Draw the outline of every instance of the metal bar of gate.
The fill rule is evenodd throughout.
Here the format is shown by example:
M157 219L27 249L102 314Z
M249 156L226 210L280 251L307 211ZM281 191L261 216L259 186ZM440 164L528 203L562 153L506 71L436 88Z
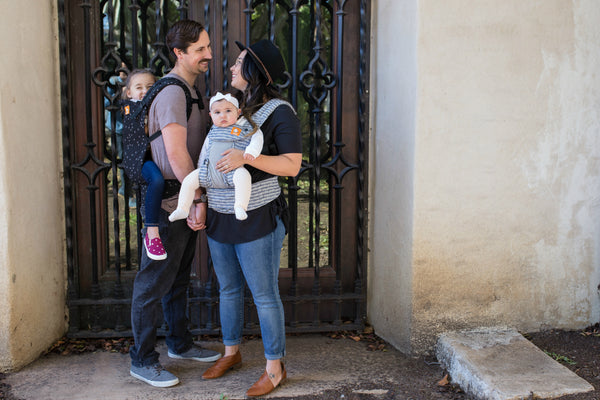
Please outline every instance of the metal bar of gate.
M359 4L345 0L248 0L236 6L241 15L234 18L230 13L231 2L225 0L183 1L178 1L176 18L187 18L191 7L202 5L207 31L216 11L220 17L220 46L222 80L213 84L228 85L227 55L230 47L229 32L233 21L243 22L245 43L249 44L263 37L254 36L257 32L276 42L287 37L284 47L288 67L287 82L279 86L302 118L306 118L307 151L299 176L286 179L285 189L291 212L290 233L287 244L288 260L280 275L288 281L287 291L281 296L285 305L289 332L312 332L358 328L364 325L366 264L366 143L368 103L368 0L360 0ZM127 70L147 66L160 75L169 70L170 63L164 37L170 16L169 7L175 0L146 1L136 0L102 0L94 5L88 0L81 0L85 47L85 121L86 154L82 161L65 160L65 206L67 210L69 305L72 336L117 336L129 334L125 315L130 303L122 272L128 272L129 286L136 266L131 263L129 203L124 204L125 227L120 227L119 176L115 112L110 116L108 134L112 147L98 160L93 126L92 81L104 89L111 74L118 75L121 65L108 65L115 59L126 61ZM70 172L81 173L87 178L91 273L91 291L84 297L78 291L78 276L71 216L73 207L69 188L77 184ZM218 333L218 296L217 285L209 262L208 270L194 280L188 294L194 334ZM356 24L359 28L358 93L348 91L344 76L345 47L354 41L347 38L347 30ZM343 212L348 206L347 186L355 181L357 190L350 194L357 197L356 222L355 256L353 265L344 265L343 257L347 255L345 239L350 233L343 230L342 225L351 213ZM108 58L94 71L92 67L92 36L92 10L100 10L100 25L107 37L101 50ZM348 149L344 101L355 98L358 115L358 150ZM245 333L257 333L258 329L254 306L247 291ZM111 213L97 211L107 200L96 202L98 193L113 195L112 220L98 221ZM63 106L68 103L67 68L61 59ZM65 120L63 128L65 154L76 153L70 146L69 123ZM98 232L115 235L114 243L109 246L99 243ZM112 176L112 190L97 185L110 169ZM79 330L78 325L87 325L80 310L91 310L88 330ZM62 20L62 51L66 60L66 26ZM114 279L110 295L102 295L106 279ZM120 236L125 231L125 260L122 260ZM308 256L299 263L299 247L308 248ZM115 259L98 254L99 249L110 249ZM211 91L208 73L204 81L207 95ZM106 325L104 319L116 310L116 316ZM142 218L136 206L138 234ZM136 233L138 255L142 248L140 236ZM115 98L110 98L110 111L115 111ZM91 71L106 74L96 80ZM346 275L352 278L352 288L346 284ZM64 0L59 0L59 7L64 11ZM299 232L308 237L299 242ZM99 264L105 257L110 265ZM353 24L346 22L351 15ZM96 169L88 172L89 165Z

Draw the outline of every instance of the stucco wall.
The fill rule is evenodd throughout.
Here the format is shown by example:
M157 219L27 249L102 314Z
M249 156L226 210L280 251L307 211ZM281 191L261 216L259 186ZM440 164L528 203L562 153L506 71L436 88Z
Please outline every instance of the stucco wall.
M35 359L66 331L66 275L64 252L64 204L62 196L58 70L57 66L58 42L55 0L36 1L34 7L23 7L21 2L3 2L0 17L0 51L1 56L0 96L0 238L2 245L0 252L0 371L16 369Z
M375 109L373 143L379 159L371 163L374 200L371 240L376 253L370 259L371 296L388 285L387 276L404 286L409 275L412 306L411 328L405 326L407 316L385 326L381 316L368 316L387 339L406 345L405 332L410 329L410 346L403 348L418 352L431 346L441 331L479 326L509 325L526 332L550 327L578 329L599 320L600 181L600 24L600 5L593 0L573 2L554 0L527 2L517 0L472 2L468 0L418 1L417 24L408 36L417 34L417 93L414 153L414 187L402 169L406 164L400 157L412 158L401 139L411 134L391 130L389 111L395 107L396 115L410 111L411 94L399 91L403 86L389 83L416 74L402 62L414 53L396 44L405 41L402 24L391 17L410 2L378 1L374 9L377 76L375 80L379 95ZM385 218L400 197L402 205L407 204L406 193L414 193L412 216L402 211L399 220ZM385 308L395 310L409 303L404 294ZM413 226L412 234L405 228L390 228L387 223ZM384 171L395 156L394 173ZM412 246L412 259L407 261L405 246ZM396 246L377 243L385 237ZM379 54L394 47L385 59ZM377 314L375 302L369 309ZM384 62L397 68L381 67Z
M370 186L369 257L367 310L369 321L376 329L377 334L401 349L408 350L410 346L412 307L412 239L414 162L417 71L416 46L417 9L415 0L379 0L372 3L373 8L371 60L371 103Z

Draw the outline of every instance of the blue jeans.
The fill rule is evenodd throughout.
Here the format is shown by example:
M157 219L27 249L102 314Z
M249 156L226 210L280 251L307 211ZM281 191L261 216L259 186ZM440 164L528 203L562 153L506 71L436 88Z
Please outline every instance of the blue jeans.
M167 347L173 352L179 354L183 353L192 347L193 338L188 329L187 300L187 292L190 281L191 266L196 248L197 234L188 227L185 220L180 220L169 224L167 211L160 209L159 228L161 238L165 248L169 252L166 260L152 260L148 258L146 252L142 251L142 257L139 270L134 281L131 309L131 319L134 345L130 350L131 361L134 366L145 366L152 365L158 362L159 354L155 349L157 328L161 325L163 315L170 331L166 339Z
M278 276L280 264L280 255L285 233L284 225L278 217L278 224L274 231L254 241L237 244L231 244L218 242L208 237L208 242L215 271L220 285L220 301L219 305L223 342L227 347L241 344L244 315L244 276L252 295L257 309L266 360L276 360L282 358L285 354L285 323L283 306L279 295Z
M144 201L145 205L145 221L144 219L145 226L159 226L159 216L161 208L162 197L164 186L164 178L158 166L152 161L146 161L142 167L142 175L147 184L147 187Z

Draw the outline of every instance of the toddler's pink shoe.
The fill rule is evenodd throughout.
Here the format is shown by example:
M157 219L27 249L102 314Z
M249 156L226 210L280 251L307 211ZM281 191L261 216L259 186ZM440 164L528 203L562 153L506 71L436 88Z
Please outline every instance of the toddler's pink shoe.
M161 239L157 237L151 240L149 238L146 233L144 240L144 244L146 251L147 255L150 259L157 260L163 260L167 258L167 253L163 246Z

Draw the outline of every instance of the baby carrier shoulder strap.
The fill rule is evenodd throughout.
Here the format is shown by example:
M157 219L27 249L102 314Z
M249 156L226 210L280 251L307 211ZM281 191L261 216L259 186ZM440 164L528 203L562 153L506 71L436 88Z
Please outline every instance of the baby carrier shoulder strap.
M187 85L179 79L172 77L165 77L158 80L149 90L141 101L143 102L143 107L140 107L137 112L140 112L144 109L149 109L151 104L160 91L166 87L172 85L177 85L183 89L186 99L186 113L188 121L190 118L194 104L197 104L201 111L204 107L201 95L197 88L194 87L197 97L196 99L193 98ZM151 135L148 140L152 141L161 135L161 131L159 130ZM137 115L133 116L137 118Z
M290 103L284 100L280 99L271 99L266 103L256 112L252 115L252 119L257 125L260 128L269 117L275 109L282 105L288 105L295 115L296 112L293 107ZM263 132L264 136L264 141L263 150L266 149L266 154L273 155L278 154L278 150L271 132Z
M257 111L251 117L258 127L260 128L262 125L268 118L276 108L283 104L288 106L295 112L293 106L288 102L284 100L280 99L272 99L267 102Z

